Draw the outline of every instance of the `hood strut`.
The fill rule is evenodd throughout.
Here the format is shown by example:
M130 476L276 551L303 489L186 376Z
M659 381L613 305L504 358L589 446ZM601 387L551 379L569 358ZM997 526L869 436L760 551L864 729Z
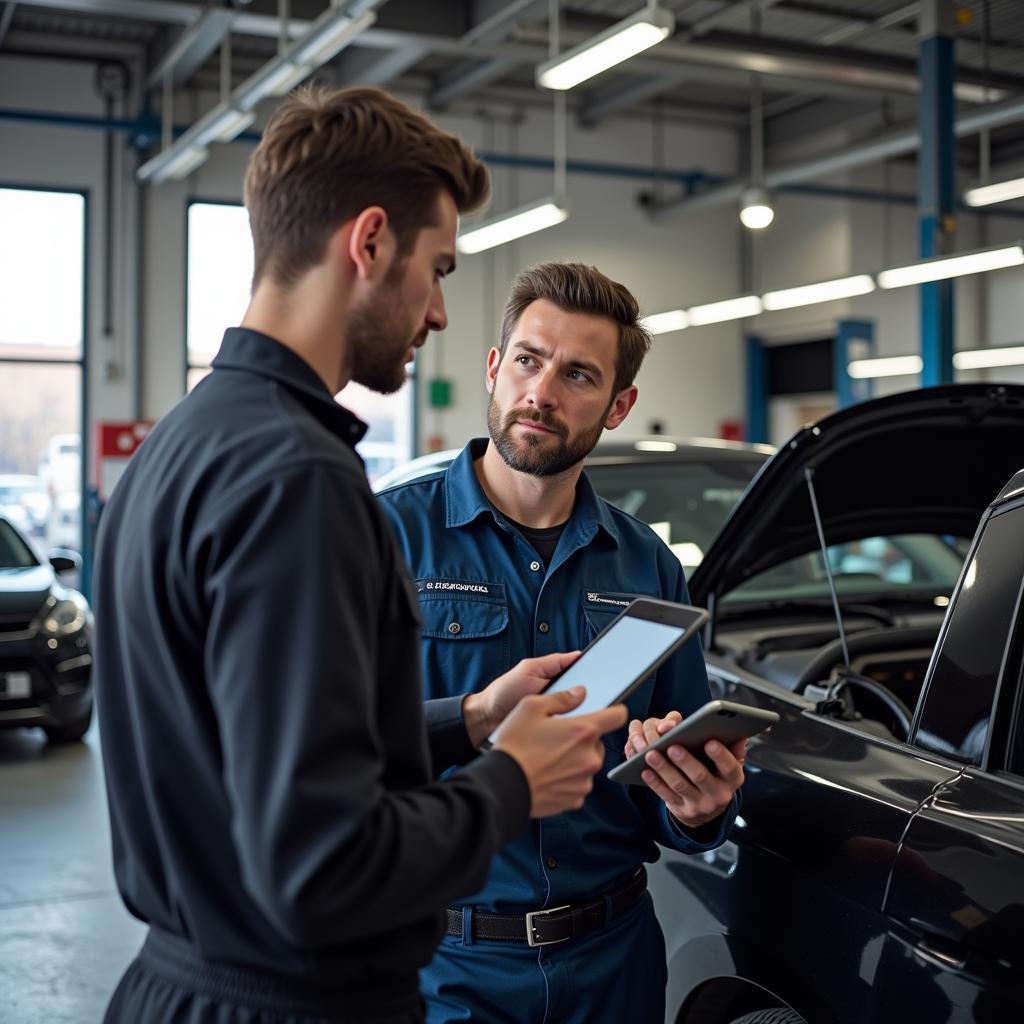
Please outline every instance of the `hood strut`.
M812 468L805 467L804 472L812 507L818 537L836 618L847 673L851 673L851 667L848 647L836 588L827 552L827 547L813 481L814 472Z

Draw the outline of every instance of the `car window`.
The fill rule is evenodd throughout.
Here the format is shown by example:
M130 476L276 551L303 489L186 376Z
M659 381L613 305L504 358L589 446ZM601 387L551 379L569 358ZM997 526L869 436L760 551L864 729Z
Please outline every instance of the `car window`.
M887 593L924 589L935 594L950 595L962 569L962 555L942 537L920 534L890 536L875 536L854 542L831 546L827 550L829 564L840 596L855 595L883 596ZM824 560L818 551L790 560L759 574L737 587L724 598L724 603L758 602L768 600L798 600L828 596L829 589Z
M651 526L671 548L688 572L700 563L713 538L762 464L761 460L724 459L717 461L710 458L706 460L671 463L653 460L616 464L588 464L587 473L597 493L607 501Z
M33 567L39 564L27 543L20 536L5 520L0 519L0 569L13 569Z
M1021 531L1024 526L1024 509L1019 508L992 517L965 572L962 587L950 609L946 632L930 670L916 743L920 746L972 764L981 764L998 679L1024 575L1024 546L1021 542Z

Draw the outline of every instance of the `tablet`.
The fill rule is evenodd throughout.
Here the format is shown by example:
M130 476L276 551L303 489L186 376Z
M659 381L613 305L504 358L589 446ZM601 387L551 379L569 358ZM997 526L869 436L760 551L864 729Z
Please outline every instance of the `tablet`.
M713 766L703 749L708 740L715 739L728 746L740 739L753 736L767 729L779 719L779 715L772 711L723 700L712 700L687 717L670 731L608 773L608 778L623 784L645 786L641 773L647 768L645 755L653 749L663 753L670 745L681 745L711 767Z
M586 688L586 696L580 706L565 714L572 716L589 713L621 702L687 640L698 633L709 615L704 609L650 598L640 598L631 602L586 648L576 661L548 684L544 692L558 692L580 684ZM495 741L493 732L484 745L488 747Z

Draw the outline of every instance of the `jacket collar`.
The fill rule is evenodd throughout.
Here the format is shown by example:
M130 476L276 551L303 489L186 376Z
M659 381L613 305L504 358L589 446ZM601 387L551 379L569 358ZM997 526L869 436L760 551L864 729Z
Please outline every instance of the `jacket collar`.
M466 526L483 514L490 514L500 526L505 520L488 500L476 475L473 462L483 456L489 442L487 438L476 438L470 441L447 470L444 483L446 511L446 528L457 528ZM601 529L618 546L619 533L606 502L598 497L585 471L577 483L575 504L566 529L574 529L587 542Z
M347 409L337 403L324 383L308 363L292 350L270 336L248 328L234 327L226 330L220 350L211 364L214 370L225 369L243 371L277 381L293 391L314 414L340 438L353 447L361 440L368 430L368 426Z

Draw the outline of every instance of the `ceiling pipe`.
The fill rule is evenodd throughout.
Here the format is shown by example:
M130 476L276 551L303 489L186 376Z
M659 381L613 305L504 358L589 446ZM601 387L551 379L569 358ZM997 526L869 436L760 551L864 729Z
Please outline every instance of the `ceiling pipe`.
M786 167L771 169L765 172L764 184L770 189L806 181L915 152L921 143L917 126L855 145L841 151ZM985 129L995 128L1024 120L1024 95L957 115L954 130L957 137L967 136ZM746 179L738 179L702 193L666 199L651 198L645 205L652 210L662 211L681 206L693 209L714 207L738 203L746 184Z

